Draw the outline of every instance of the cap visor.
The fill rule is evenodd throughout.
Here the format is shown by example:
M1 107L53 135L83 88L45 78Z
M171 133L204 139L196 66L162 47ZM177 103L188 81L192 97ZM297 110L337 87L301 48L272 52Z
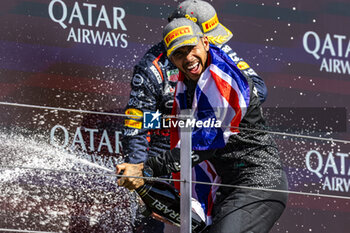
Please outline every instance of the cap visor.
M216 28L211 31L206 33L206 34L208 37L210 43L215 45L220 44L218 45L223 44L227 42L232 38L232 34L230 30L229 30L220 23L219 24Z
M187 36L182 37L182 40L178 42L176 42L168 49L167 50L167 56L169 57L178 49L185 46L196 46L198 44L199 40L199 36L194 36L192 35L190 36L185 37Z

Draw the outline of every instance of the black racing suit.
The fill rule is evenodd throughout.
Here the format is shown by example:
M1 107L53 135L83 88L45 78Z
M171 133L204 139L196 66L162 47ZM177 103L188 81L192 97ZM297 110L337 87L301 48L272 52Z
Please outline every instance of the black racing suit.
M284 210L287 200L287 196L284 192L287 188L287 181L285 173L283 170L277 146L272 138L270 134L263 132L266 128L261 109L261 104L258 97L254 91L254 85L252 79L248 77L248 81L250 90L250 102L246 113L239 126L247 130L240 129L240 133L231 136L224 148L214 150L202 151L194 151L192 162L193 166L204 160L209 160L214 166L216 171L221 178L223 184L230 184L242 187L250 187L267 189L282 190L281 192L240 188L235 188L221 187L217 193L217 199L214 205L213 214L213 225L209 227L208 232L268 232L272 227ZM164 152L158 156L149 158L145 163L145 167L150 168L153 172L153 176L160 176L174 172L179 172L180 150L178 147ZM187 106L192 106L192 102L196 84L188 79L183 80L187 88Z
M166 55L166 51L163 42L160 42L147 51L147 52L141 60L135 67L131 84L131 88L130 99L125 110L127 115L137 115L142 116L144 112L156 112L157 110L164 115L171 115L171 111L173 103L174 93L177 81L179 71L169 60ZM170 149L169 129L152 130L144 129L142 123L142 117L138 118L128 117L125 121L123 132L123 151L126 156L125 161L129 163L140 163L145 161L149 156L157 156L165 151ZM237 56L237 55L228 45L224 45L220 48L228 54L245 76L252 78L261 103L265 101L267 94L267 90L264 82L247 63Z

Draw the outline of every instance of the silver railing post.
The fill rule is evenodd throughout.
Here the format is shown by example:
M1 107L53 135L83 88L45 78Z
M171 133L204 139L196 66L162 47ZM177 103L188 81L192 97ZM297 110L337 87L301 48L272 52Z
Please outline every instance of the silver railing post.
M181 156L180 160L181 168L181 180L185 181L181 183L180 187L181 195L180 207L181 229L181 233L191 233L191 225L192 213L191 209L192 209L191 205L192 183L192 168L191 164L192 142L192 131L191 127L184 127L180 128L180 132L181 146L180 150ZM186 116L180 118L185 119L186 124L187 119L191 119L191 109L186 109L181 111L181 116Z

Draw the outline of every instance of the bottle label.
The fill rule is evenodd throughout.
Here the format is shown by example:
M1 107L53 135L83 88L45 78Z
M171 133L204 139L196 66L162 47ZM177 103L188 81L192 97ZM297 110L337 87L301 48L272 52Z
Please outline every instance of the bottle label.
M180 224L181 220L180 219L180 214L173 210L168 208L168 206L164 204L157 200L154 200L153 204L152 202L152 206L158 210L165 215L163 216L171 219L168 219L174 221L174 223Z

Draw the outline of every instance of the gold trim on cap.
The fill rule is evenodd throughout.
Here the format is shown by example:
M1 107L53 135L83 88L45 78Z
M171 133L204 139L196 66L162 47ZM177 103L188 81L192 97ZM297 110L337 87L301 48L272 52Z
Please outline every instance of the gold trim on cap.
M233 35L232 34L231 31L227 29L227 28L220 24L225 30L227 34L225 35L211 36L213 35L207 35L208 39L210 44L216 45L218 42L218 44L222 44L228 41L229 37Z
M198 44L198 39L199 38L195 37L193 38L192 38L188 40L183 41L183 42L173 46L173 47L167 50L167 56L169 56L173 51L174 50L180 46L186 44L191 44L189 45Z

